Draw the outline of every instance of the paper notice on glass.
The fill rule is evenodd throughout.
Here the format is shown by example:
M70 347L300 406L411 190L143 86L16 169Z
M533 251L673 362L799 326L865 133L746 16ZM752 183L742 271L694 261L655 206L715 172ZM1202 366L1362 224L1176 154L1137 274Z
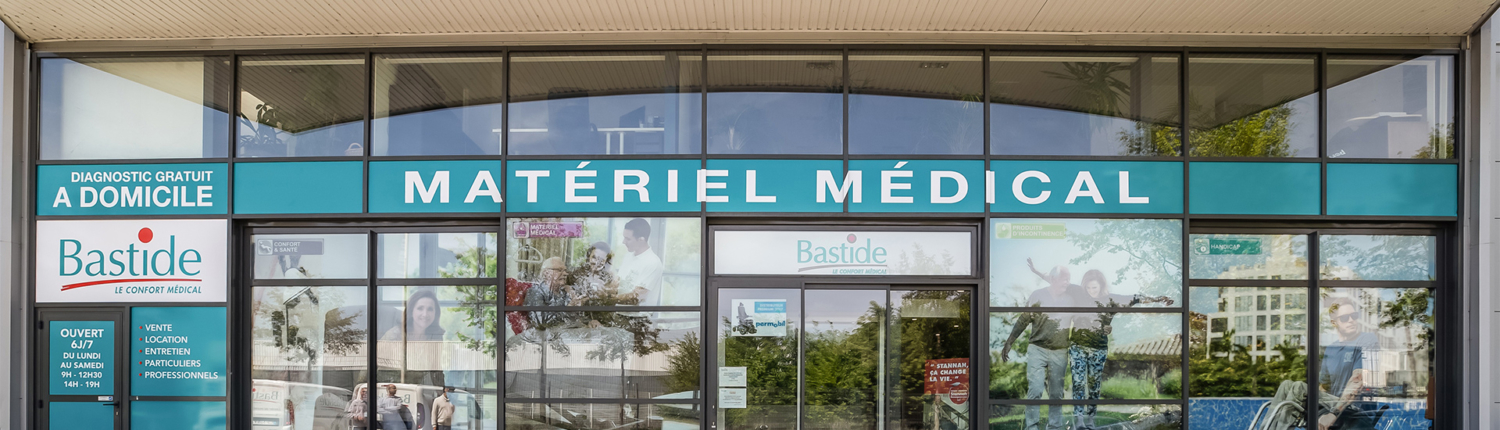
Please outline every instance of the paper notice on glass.
M727 409L730 408L747 408L747 390L744 388L719 388L719 407Z
M747 383L747 367L719 367L719 386L724 387L746 387Z

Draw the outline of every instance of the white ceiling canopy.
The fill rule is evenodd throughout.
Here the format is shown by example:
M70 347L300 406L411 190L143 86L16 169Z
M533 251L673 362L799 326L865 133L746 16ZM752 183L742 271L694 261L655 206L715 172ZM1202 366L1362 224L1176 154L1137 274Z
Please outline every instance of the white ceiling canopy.
M1256 45L1290 45L1313 38L1391 45L1453 44L1485 18L1494 0L735 0L242 0L0 0L0 18L26 40L47 47L84 50L155 46L170 49L468 44L824 43L966 43L1231 44L1255 35Z

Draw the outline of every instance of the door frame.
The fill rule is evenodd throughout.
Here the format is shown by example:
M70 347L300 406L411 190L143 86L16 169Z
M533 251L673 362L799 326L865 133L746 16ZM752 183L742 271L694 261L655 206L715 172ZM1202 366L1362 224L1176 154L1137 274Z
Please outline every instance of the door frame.
M102 307L35 307L37 336L35 340L34 359L37 364L33 370L34 384L37 401L36 429L50 429L50 404L56 402L98 403L102 406L114 403L114 429L123 430L128 428L129 408L129 350L130 344L128 340L129 310L126 306ZM115 323L113 338L113 394L110 399L99 400L103 395L50 395L51 370L50 344L51 338L48 324L53 321L111 321ZM96 400L85 400L91 397ZM101 318L88 318L94 316Z

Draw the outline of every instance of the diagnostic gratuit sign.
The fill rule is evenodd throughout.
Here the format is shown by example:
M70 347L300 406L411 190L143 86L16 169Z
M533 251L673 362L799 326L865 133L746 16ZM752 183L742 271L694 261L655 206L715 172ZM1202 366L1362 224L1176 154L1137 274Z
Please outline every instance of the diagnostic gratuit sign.
M47 220L37 222L36 253L36 301L40 303L114 302L221 302L226 299L227 239L227 220Z
M226 164L192 163L184 164L99 165L46 165L37 167L37 215L148 215L225 214L228 208L227 169Z
M51 395L109 395L114 393L114 337L115 323L111 321L53 321L48 324L50 332L50 364L49 391Z

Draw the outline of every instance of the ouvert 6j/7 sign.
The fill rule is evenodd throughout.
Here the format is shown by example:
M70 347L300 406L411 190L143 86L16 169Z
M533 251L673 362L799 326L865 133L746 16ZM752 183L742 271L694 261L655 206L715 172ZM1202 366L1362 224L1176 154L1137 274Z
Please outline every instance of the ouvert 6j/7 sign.
M227 237L227 220L48 220L37 222L36 302L43 303L97 302L221 302L226 299Z

